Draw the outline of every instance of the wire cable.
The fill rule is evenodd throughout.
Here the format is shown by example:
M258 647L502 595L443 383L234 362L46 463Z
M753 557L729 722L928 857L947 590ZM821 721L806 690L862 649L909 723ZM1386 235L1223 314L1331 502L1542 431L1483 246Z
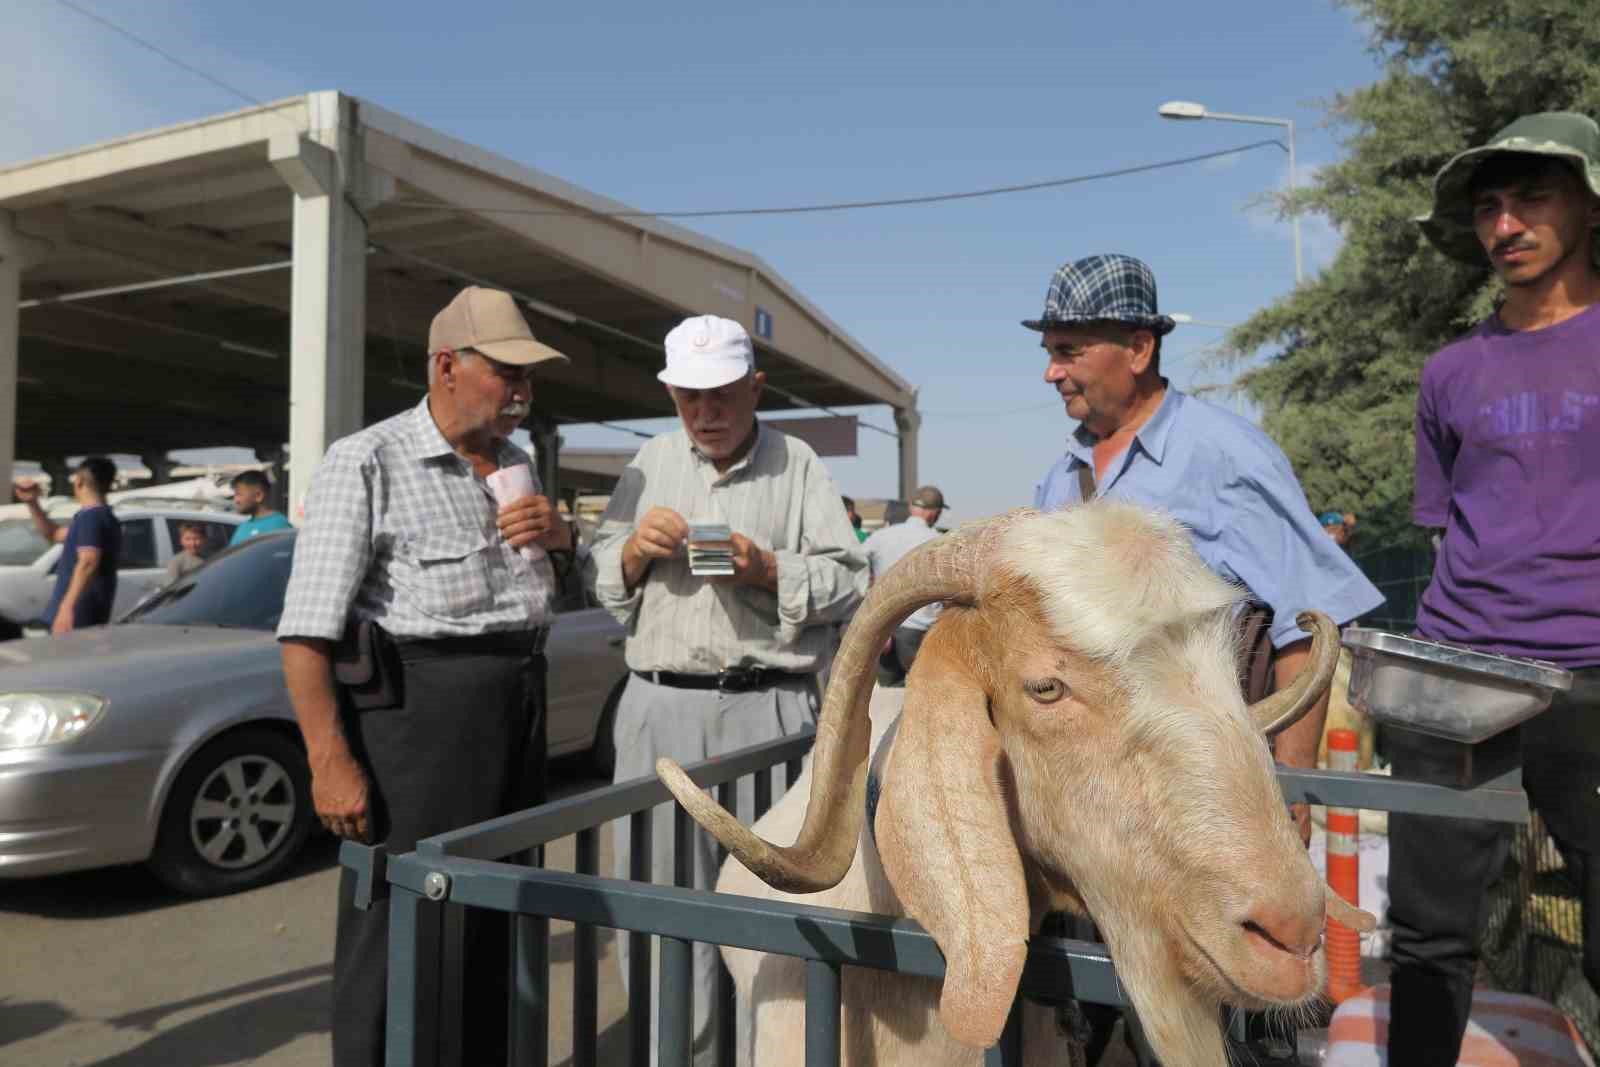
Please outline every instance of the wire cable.
M260 106L263 101L182 60L159 46L95 12L89 10L70 0L57 0L58 4L84 17L96 22L173 64L250 104Z
M803 205L744 208L653 211L630 209L615 210L507 208L476 207L402 198L383 202L386 208L407 208L420 211L552 217L578 215L608 218L702 218L791 215L932 204L999 196L1060 187L1184 166L1281 143L1270 138L1221 150L1062 178L958 192L880 199L843 201Z

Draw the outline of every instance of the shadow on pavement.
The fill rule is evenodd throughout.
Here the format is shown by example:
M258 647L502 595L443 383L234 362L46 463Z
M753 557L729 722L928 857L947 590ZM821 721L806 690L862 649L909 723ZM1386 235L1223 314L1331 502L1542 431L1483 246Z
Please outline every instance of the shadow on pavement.
M193 899L171 891L140 865L104 868L0 883L0 913L12 912L57 919L95 919L133 915L188 903ZM337 864L338 842L330 835L319 832L313 835L280 882L327 870Z
M118 1027L150 1033L149 1038L134 1048L93 1062L92 1067L166 1067L175 1063L196 1067L253 1062L300 1037L328 1032L331 991L331 964L302 969L107 1020ZM166 1018L198 1007L244 996L251 997L186 1022L155 1029Z
M596 1062L603 1064L618 1064L627 1062L630 1044L626 1017L624 1016L600 1032L597 1038L597 1049ZM555 1067L570 1067L573 1061L571 1057L559 1062Z
M57 1002L45 1001L20 1001L9 998L0 998L0 1046L14 1042L19 1042L49 1032L74 1019L73 1013Z

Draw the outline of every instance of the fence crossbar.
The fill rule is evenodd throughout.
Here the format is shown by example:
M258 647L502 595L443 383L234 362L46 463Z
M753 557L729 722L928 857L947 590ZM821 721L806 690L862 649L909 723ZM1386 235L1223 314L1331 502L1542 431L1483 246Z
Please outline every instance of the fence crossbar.
M389 860L391 884L418 893L431 872L448 876L451 903L731 946L829 963L883 969L916 976L943 978L945 961L932 937L913 920L811 905L516 866L492 861L409 854ZM1067 939L1034 937L1024 974L1023 991L1048 999L1073 998L1098 1003L1127 1004L1102 945Z
M676 803L664 785L652 775L613 785L418 841L417 853L450 855L478 859L492 859L550 842L663 803ZM809 731L775 742L764 742L684 769L701 788L710 788L756 772L769 772L774 764L800 759L810 750L815 735Z

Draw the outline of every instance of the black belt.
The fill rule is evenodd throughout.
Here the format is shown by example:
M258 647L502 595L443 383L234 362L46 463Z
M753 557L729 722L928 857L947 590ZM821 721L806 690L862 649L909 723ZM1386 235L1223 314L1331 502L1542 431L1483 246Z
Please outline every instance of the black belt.
M530 630L500 631L478 635L415 639L402 637L393 638L403 657L409 652L434 655L514 653L537 654L544 652L549 633L549 626Z
M764 668L733 668L710 674L695 674L661 671L632 671L636 675L655 684L676 688L699 690L717 690L727 692L743 692L766 688L788 681L811 680L814 675Z

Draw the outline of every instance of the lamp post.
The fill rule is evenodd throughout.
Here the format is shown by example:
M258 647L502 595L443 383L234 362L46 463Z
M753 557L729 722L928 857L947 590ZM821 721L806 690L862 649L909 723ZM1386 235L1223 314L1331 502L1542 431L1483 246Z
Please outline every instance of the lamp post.
M1161 117L1181 121L1190 121L1208 119L1262 125L1281 126L1287 130L1288 184L1292 196L1296 188L1296 160L1294 142L1294 121L1289 119L1245 115L1210 111L1204 105L1190 101L1168 101L1157 109ZM1299 214L1296 210L1293 215L1293 233L1295 260L1295 276L1297 287L1303 279L1303 263Z
M1184 312L1172 312L1167 315L1179 325L1189 325L1207 327L1219 329L1231 329L1239 324L1233 323L1200 319Z

